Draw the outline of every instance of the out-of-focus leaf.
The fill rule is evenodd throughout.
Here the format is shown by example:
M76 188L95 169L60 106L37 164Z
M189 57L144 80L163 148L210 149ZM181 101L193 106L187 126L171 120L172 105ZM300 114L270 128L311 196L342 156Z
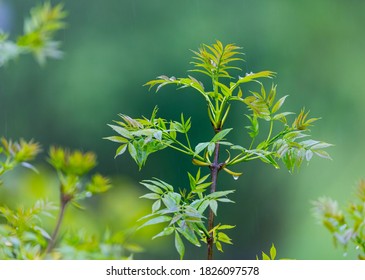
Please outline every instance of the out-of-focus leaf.
M270 254L271 260L274 260L276 256L276 249L273 243L270 249Z

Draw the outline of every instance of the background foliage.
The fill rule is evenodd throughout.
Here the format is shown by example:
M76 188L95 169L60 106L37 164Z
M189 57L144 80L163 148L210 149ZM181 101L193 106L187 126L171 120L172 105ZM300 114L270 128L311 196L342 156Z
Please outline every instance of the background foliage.
M176 165L163 150L157 158L152 154L142 176L129 157L114 159L114 147L101 138L109 135L109 129L105 124L121 112L131 115L148 115L157 103L160 114L169 119L179 119L182 108L190 108L185 114L192 117L192 122L206 117L205 112L196 111L194 104L203 102L198 96L185 99L185 90L154 95L141 85L158 74L184 76L191 56L189 49L197 49L201 43L213 43L217 38L225 43L233 42L244 47L246 72L271 69L279 74L275 79L279 96L290 95L286 106L298 112L303 105L311 109L311 115L323 117L312 131L317 138L328 140L336 145L331 151L332 162L315 159L298 174L278 172L260 162L243 168L247 170L238 182L227 176L227 183L238 190L231 197L236 201L246 201L220 210L222 215L242 217L242 222L236 226L235 246L227 247L222 258L252 258L275 243L282 256L298 259L338 259L356 257L356 253L349 252L345 258L342 250L333 249L329 233L316 224L311 214L311 201L323 195L331 196L342 204L352 197L360 178L365 176L363 165L364 150L363 141L365 130L362 123L364 96L363 83L365 38L363 34L365 2L354 0L344 2L339 0L305 1L265 1L233 0L228 2L201 0L186 0L183 6L179 1L111 0L104 3L97 1L76 1L64 0L68 12L67 26L58 37L65 55L61 61L47 61L47 67L40 68L30 55L0 68L0 135L14 139L35 139L43 145L46 152L51 144L78 149L95 151L99 157L97 171L112 177L114 188L106 194L107 202L92 199L99 224L89 224L82 219L83 212L68 215L69 222L77 228L82 224L91 232L101 231L100 222L119 230L131 227L136 220L149 210L149 206L137 198L145 192L137 181L150 177L162 177L176 185L185 185L186 173L190 161L176 153ZM14 206L25 203L34 204L28 199L41 195L52 197L52 191L58 188L45 184L44 178L25 170L18 170L24 177L19 182L19 173L3 175L4 184L0 190L0 200ZM1 0L0 5L0 28L14 35L23 33L23 20L37 1ZM160 230L147 228L132 237L146 248L146 253L137 254L135 258L175 258L172 245L170 251L162 251L160 241L150 242L150 238ZM241 111L232 111L230 123L247 121ZM192 125L194 137L203 141L205 132ZM51 169L40 161L35 165L46 172ZM193 252L185 258L204 258ZM57 187L56 179L51 171L49 176Z

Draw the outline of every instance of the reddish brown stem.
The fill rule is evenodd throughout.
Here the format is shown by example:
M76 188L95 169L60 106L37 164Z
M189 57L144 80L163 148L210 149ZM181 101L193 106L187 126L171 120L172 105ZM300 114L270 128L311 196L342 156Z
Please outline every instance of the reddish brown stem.
M214 155L214 159L212 164L210 165L211 175L211 182L212 180L211 189L211 193L213 193L216 191L218 174L221 168L222 168L221 164L219 164L219 150L220 146L218 141L215 145ZM211 232L209 237L207 241L208 252L207 253L207 258L208 260L212 260L213 258L214 240L213 236L213 232ZM214 227L214 214L212 210L210 208L209 212L208 223L208 231L210 232Z

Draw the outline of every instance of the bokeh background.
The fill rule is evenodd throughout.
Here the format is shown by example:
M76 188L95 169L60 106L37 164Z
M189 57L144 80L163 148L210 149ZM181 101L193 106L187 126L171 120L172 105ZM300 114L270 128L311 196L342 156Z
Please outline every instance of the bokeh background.
M356 256L350 249L346 256L341 248L334 248L330 235L313 217L311 202L321 196L332 196L344 206L352 196L358 181L365 176L364 164L365 40L365 2L360 0L313 0L297 1L285 0L267 1L237 0L221 1L215 0L155 1L139 0L77 1L65 0L68 27L58 35L65 55L62 60L48 62L45 67L39 67L32 57L23 57L0 69L0 135L13 139L34 139L42 143L44 152L36 163L42 175L34 174L27 170L19 170L6 176L0 191L0 202L15 205L27 204L30 200L42 197L57 201L57 183L53 172L44 159L50 144L97 152L99 165L95 170L112 177L115 187L107 194L88 203L86 211L70 210L64 224L71 228L83 228L96 233L108 227L115 230L133 229L137 219L149 211L150 203L137 198L146 192L138 182L155 176L183 189L188 183L186 171L194 172L189 159L168 149L152 155L141 173L128 154L114 160L116 145L101 138L114 134L107 125L121 113L137 117L142 115L149 116L155 104L159 106L159 115L169 119L177 119L181 112L192 117L192 138L198 142L210 139L211 133L204 103L196 94L167 87L156 95L141 85L160 74L184 76L190 67L191 49L197 49L201 43L211 44L217 39L242 46L245 54L244 72L270 70L277 72L278 95L289 95L285 107L286 111L298 111L304 106L321 119L312 130L314 137L336 145L329 150L333 161L316 158L297 173L291 174L284 168L277 170L258 161L239 166L244 173L237 182L230 177L221 176L219 186L223 189L238 189L232 197L236 204L221 206L218 220L238 226L231 232L235 246L225 246L225 254L216 254L217 259L254 259L262 250L268 251L273 242L277 248L279 257L299 259L350 259ZM151 237L160 230L156 226L130 235L131 239L145 248L145 252L134 255L135 259L166 259L177 258L172 238L150 241ZM2 0L0 4L0 27L11 34L13 39L22 32L24 18L38 1ZM237 107L228 121L239 131L234 142L246 135L243 127L247 125L244 108ZM186 259L205 259L205 249L198 249L188 246Z

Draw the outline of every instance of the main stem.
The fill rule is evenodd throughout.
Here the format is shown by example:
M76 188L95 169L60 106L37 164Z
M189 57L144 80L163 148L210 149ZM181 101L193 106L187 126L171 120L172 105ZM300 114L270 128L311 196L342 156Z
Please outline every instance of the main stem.
M60 210L57 221L56 226L52 234L51 239L48 244L45 254L46 254L50 253L53 249L55 245L56 240L63 220L66 207L69 201L69 199L65 196L61 194L61 201Z
M221 167L219 163L219 150L220 146L218 141L215 145L214 155L214 159L212 164L210 165L211 175L211 179L212 183L211 186L211 193L213 193L216 191L218 172L220 171ZM207 253L207 258L208 260L212 260L213 258L214 240L213 236L213 232L211 232L209 237L207 241L208 252ZM208 231L210 232L214 227L214 214L212 210L210 209L209 213L208 224ZM215 131L218 132L220 131Z

